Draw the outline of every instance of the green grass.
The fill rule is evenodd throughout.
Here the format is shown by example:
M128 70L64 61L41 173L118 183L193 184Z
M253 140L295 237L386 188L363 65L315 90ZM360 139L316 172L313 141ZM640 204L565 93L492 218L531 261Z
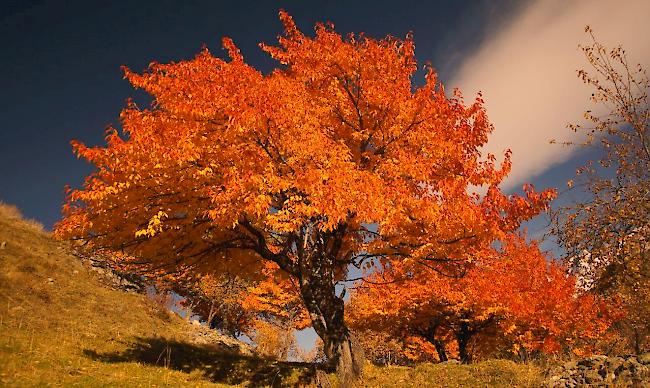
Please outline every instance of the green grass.
M0 386L147 386L216 386L302 386L309 381L310 367L299 363L277 362L252 355L245 355L219 339L210 344L197 343L193 334L196 328L143 296L114 289L106 285L101 276L85 267L70 252L67 244L55 241L35 222L23 220L15 208L0 203L0 243L5 242L4 249L0 249ZM365 387L416 387L535 386L539 384L540 372L536 367L505 361L490 361L470 365L426 364L415 367L368 367L359 385Z

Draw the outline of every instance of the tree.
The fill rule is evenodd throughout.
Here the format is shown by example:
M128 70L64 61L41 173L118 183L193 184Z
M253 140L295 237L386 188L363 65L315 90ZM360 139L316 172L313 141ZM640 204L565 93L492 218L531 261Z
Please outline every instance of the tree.
M127 252L154 271L172 271L182 263L199 272L227 271L248 279L264 277L264 263L273 262L296 287L315 331L321 337L329 368L337 368L344 383L360 372L363 359L345 322L342 285L351 266L372 266L379 262L406 261L412 266L446 268L470 259L500 236L538 213L554 195L552 191L536 192L529 186L524 196L506 196L497 187L510 170L509 151L500 168L492 155L482 158L480 150L492 129L480 98L466 106L458 92L449 98L429 65L423 86L412 84L417 68L412 37L375 39L360 35L339 36L330 25L317 24L314 38L301 33L288 13L279 12L285 31L277 46L260 45L280 66L266 75L247 64L231 39L222 40L231 61L216 58L206 49L191 60L167 64L154 63L141 75L125 69L125 78L154 97L152 107L143 110L131 101L121 114L121 130L109 129L106 147L89 147L73 141L74 151L98 169L86 179L83 188L69 191L63 208L64 218L56 227L57 236L87 239L91 247ZM485 196L470 193L472 185L489 187Z
M219 330L224 334L236 337L250 331L254 323L255 316L253 312L243 306L242 300L246 297L248 288L253 286L233 274L220 274L219 276L209 275L203 275L193 281L184 281L180 283L191 288L181 293L192 306L192 311L202 317L210 328Z
M484 257L469 264L460 278L456 279L432 271L414 278L397 265L376 273L353 295L348 313L351 326L356 329L391 333L391 337L402 342L407 357L419 361L434 358L445 362L453 352L463 362L471 361L473 354L489 354L503 349L524 355L532 352L557 353L563 350L572 350L581 354L588 353L593 347L596 340L601 339L616 317L616 311L591 294L576 294L575 282L557 262L549 261L534 242L528 243L521 237L510 235L503 239L500 249L487 250Z
M577 71L582 81L594 89L591 99L597 107L584 113L589 125L570 125L573 130L585 136L584 143L568 143L600 149L602 157L598 160L587 164L578 170L577 187L583 188L589 196L585 201L561 208L557 211L555 232L567 253L567 260L575 273L580 276L582 287L612 297L621 297L628 309L628 317L620 323L630 339L631 346L638 353L648 346L650 306L650 190L650 134L648 128L650 117L648 94L650 82L642 66L631 66L622 47L607 48L596 40L591 29L586 27L592 42L582 48L591 68Z
M295 337L292 331L287 327L283 325L278 325L262 320L256 320L252 334L252 338L256 345L256 351L260 354L278 360L286 361L289 356L297 354L297 346Z

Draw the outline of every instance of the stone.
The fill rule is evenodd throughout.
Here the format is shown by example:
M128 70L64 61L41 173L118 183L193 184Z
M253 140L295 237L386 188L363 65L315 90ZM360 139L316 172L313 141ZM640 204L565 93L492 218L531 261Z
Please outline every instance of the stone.
M610 357L607 361L608 369L612 371L616 370L618 368L623 364L625 360L621 357Z
M1 243L0 241L0 249L3 250L6 248L6 241L2 241Z
M550 387L561 387L592 386L596 387L615 386L638 386L638 383L647 381L650 376L650 353L640 355L639 357L631 356L620 357L594 356L574 361L567 362L561 365L557 365L549 369L546 375L547 378L543 386Z
M646 352L638 356L637 359L639 363L645 365L649 365L650 363L650 352Z
M563 366L564 369L568 370L572 370L576 368L577 364L577 362L575 361L568 361L570 362L566 362Z
M617 373L615 381L619 383L627 381L630 381L633 376L633 374L630 370L626 369L622 369Z
M586 383L592 385L602 381L604 379L603 378L599 373L594 370L590 370L586 372L585 372L583 376Z

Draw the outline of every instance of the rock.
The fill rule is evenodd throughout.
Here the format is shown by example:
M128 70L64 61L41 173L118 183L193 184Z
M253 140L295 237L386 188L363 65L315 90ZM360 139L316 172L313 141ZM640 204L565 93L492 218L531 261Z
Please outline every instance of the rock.
M1 243L0 241L0 249L2 249L2 250L6 248L6 241L2 241Z
M48 283L53 284L55 281L53 278L49 277L47 279Z
M633 375L631 371L627 369L621 369L616 375L615 382L619 383L632 380Z
M603 378L599 373L594 370L590 370L586 372L585 372L583 376L586 383L592 385L597 383L602 382Z
M647 381L650 376L650 352L637 357L633 356L618 357L616 356L608 357L603 355L588 357L580 360L570 361L558 366L551 367L546 374L547 377L543 386L550 387L603 386L638 386L638 383Z
M638 356L637 359L639 363L645 365L649 365L650 363L650 352L646 352Z
M197 320L192 320L191 323L192 325L197 326L201 326L201 323Z
M625 360L621 357L611 357L607 360L607 364L609 371L614 371L618 368L623 364Z
M572 370L576 368L577 366L577 361L569 361L564 364L563 367L566 370Z

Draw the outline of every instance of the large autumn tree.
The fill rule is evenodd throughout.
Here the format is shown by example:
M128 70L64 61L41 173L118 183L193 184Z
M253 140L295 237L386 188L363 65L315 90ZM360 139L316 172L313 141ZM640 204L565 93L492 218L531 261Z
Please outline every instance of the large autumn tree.
M108 130L106 147L89 147L74 141L75 153L95 165L97 170L86 179L83 188L69 191L64 208L64 217L55 230L60 237L86 239L93 248L124 252L153 271L172 271L180 265L190 266L198 273L230 272L245 278L264 276L263 266L270 262L296 286L314 329L322 339L329 367L338 367L344 378L360 371L362 363L344 319L344 300L339 285L346 280L349 267L404 260L411 265L441 268L470 259L501 235L513 230L543 208L553 193L527 190L524 196L506 196L497 187L510 170L509 153L499 167L493 155L480 155L492 129L480 98L466 106L458 92L448 97L430 65L424 66L425 80L421 87L414 84L417 69L412 36L402 40L391 37L377 40L361 35L339 36L330 24L317 24L314 37L303 34L288 14L279 12L285 29L278 46L260 45L279 65L267 75L248 65L231 39L222 40L230 59L225 61L204 50L191 60L167 64L153 63L142 75L125 69L125 78L154 97L150 108L142 108L130 101L121 114L121 128ZM471 193L472 186L488 187L485 196Z

